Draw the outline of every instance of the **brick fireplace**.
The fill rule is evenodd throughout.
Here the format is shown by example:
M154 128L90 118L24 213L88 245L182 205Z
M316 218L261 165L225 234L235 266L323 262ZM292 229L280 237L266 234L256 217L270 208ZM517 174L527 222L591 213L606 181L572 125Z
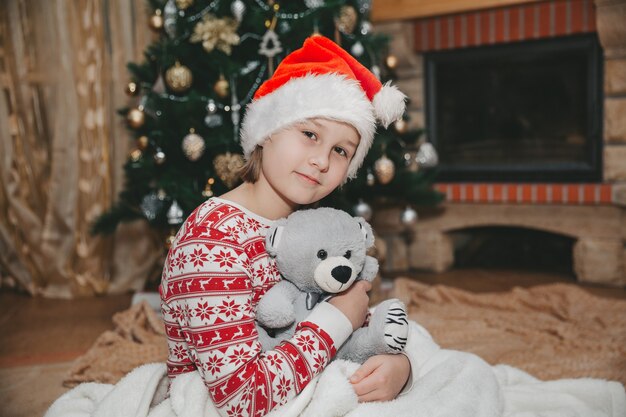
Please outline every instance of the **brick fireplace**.
M377 29L391 34L394 39L391 52L399 58L397 73L399 86L411 99L409 114L415 127L429 126L429 102L425 98L427 78L424 69L425 57L435 52L460 50L470 53L489 46L596 34L602 48L603 81L600 141L598 145L600 172L594 179L555 179L552 175L534 178L507 176L505 182L494 178L467 181L458 178L438 183L436 187L446 195L446 201L438 209L420 209L420 221L412 230L406 231L399 221L399 208L379 208L373 220L374 227L387 244L387 259L382 270L399 271L411 268L438 271L446 270L454 265L454 242L451 235L455 232L480 227L514 227L544 231L573 239L573 269L579 281L626 286L626 23L626 0L560 0L554 1L512 2L511 6L478 10L448 11L445 15L432 15L411 21L403 20L377 24Z

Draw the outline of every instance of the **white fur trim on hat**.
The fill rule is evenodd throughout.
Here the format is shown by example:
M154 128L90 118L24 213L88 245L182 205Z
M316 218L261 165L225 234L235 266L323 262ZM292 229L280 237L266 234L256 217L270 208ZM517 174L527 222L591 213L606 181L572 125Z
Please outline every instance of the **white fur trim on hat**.
M386 129L390 124L403 116L405 109L405 102L406 96L395 86L391 85L391 81L386 82L379 91L379 92L374 95L373 104L377 118Z
M282 129L311 118L324 118L348 123L356 129L360 136L360 142L349 166L347 177L354 178L372 143L376 128L374 107L357 81L335 73L328 74L309 74L303 77L293 78L274 91L251 102L248 106L242 123L241 142L245 158L248 159L255 147L261 144L272 134Z

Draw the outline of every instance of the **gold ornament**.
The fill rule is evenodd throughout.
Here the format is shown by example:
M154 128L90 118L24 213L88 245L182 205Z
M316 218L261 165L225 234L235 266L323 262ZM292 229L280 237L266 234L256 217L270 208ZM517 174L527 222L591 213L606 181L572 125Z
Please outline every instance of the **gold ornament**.
M358 19L358 15L356 11L352 6L347 5L341 7L339 15L336 19L336 25L337 29L345 34L350 34L354 31Z
M227 153L216 156L213 162L215 170L220 179L227 187L232 188L238 182L239 178L238 173L245 163L242 155L235 153L225 152Z
M239 24L237 20L228 17L218 18L214 15L209 13L203 17L202 21L198 22L194 28L194 32L190 38L190 42L195 43L202 42L203 48L210 53L216 48L228 55L232 53L232 46L239 44L240 40L237 30Z
M385 62L386 66L390 69L394 69L397 67L398 61L397 57L393 55L388 55L385 60Z
M382 157L375 161L374 170L377 178L380 183L384 185L392 181L395 174L395 166L392 160L388 158L384 153Z
M393 126L396 131L397 132L401 134L406 133L408 129L408 123L403 119L398 119L398 120L394 122Z
M139 137L137 140L137 145L139 149L144 150L149 146L149 141L148 137L144 135L144 136Z
M130 96L136 96L139 91L139 89L138 84L133 81L132 81L128 83L125 90L126 94Z
M209 178L207 181L207 183L204 190L203 189L202 195L207 198L208 198L213 196L213 192L211 188L215 181L214 178Z
M176 0L176 5L178 8L179 9L184 10L191 6L193 4L193 0Z
M162 15L162 13L160 9L156 9L154 14L149 18L148 24L150 28L151 29L155 32L159 32L163 29L164 25L164 19Z
M177 93L181 93L187 90L191 86L193 79L192 73L190 69L176 61L175 66L170 68L166 71L165 76L166 83L171 90Z
M142 107L141 107L131 109L127 115L127 120L131 128L137 129L144 125L145 119L145 114Z
M142 151L139 149L133 149L130 153L130 157L133 162L137 162L141 159L142 155Z
M203 138L199 135L195 133L194 129L190 129L190 133L183 138L182 144L182 148L185 155L189 160L193 161L197 161L203 154L205 150L205 142Z
M228 82L225 78L223 74L222 74L214 86L214 90L217 95L222 98L226 98L228 96L229 90L229 84Z

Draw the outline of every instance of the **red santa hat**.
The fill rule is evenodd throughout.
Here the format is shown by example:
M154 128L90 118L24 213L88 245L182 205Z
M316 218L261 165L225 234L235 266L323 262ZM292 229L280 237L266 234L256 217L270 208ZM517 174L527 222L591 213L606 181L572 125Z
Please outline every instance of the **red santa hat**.
M241 142L245 158L248 158L257 145L261 144L272 134L284 128L307 119L320 117L350 123L360 134L360 142L348 169L348 178L354 178L372 143L376 128L376 120L380 121L385 127L402 116L405 109L405 95L388 83L382 85L375 75L339 46L328 38L317 35L307 39L302 47L285 57L272 76L259 87L252 102L248 106L242 123Z

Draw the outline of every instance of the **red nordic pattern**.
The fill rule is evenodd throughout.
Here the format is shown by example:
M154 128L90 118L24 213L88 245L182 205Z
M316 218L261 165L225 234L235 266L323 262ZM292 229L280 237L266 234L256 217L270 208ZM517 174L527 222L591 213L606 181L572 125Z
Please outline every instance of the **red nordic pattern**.
M169 348L168 373L171 378L197 369L202 376L214 403L222 416L263 416L277 406L283 404L302 390L310 380L323 370L336 352L331 337L322 329L310 322L300 323L293 338L284 342L271 351L262 352L254 322L256 305L263 294L281 279L276 266L265 250L265 232L269 225L236 207L218 199L210 199L195 210L181 227L167 256L160 288L165 325Z

